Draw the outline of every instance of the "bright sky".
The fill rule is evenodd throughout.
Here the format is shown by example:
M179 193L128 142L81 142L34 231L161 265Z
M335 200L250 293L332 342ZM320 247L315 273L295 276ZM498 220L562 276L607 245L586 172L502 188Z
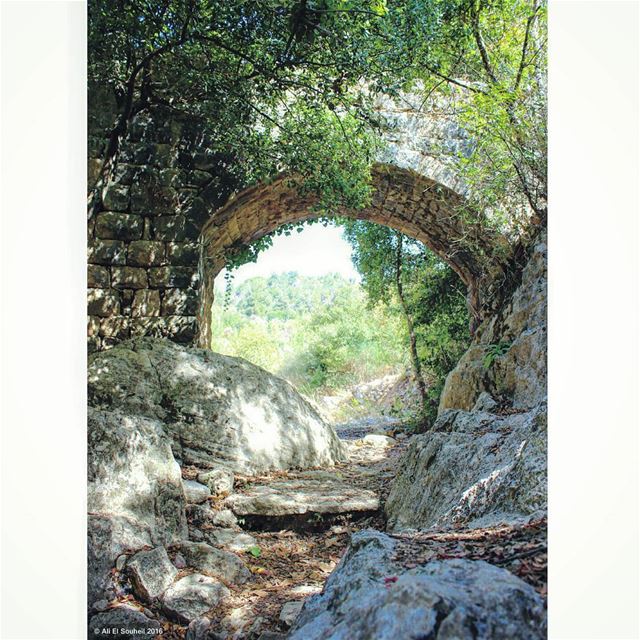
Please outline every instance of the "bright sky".
M236 270L234 276L234 283L238 284L252 277L261 276L267 277L274 274L293 271L303 275L321 275L337 272L345 277L360 281L359 275L352 265L350 245L342 237L342 228L332 226L324 227L319 223L309 226L305 226L303 231L299 233L293 231L290 236L275 236L272 247L260 254L256 263L246 264ZM224 269L216 279L216 285L224 287Z

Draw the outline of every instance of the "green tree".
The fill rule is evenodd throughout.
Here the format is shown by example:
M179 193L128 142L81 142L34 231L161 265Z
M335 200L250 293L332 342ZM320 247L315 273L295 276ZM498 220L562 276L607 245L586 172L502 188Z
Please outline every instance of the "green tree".
M528 224L528 206L538 224L546 219L547 180L546 5L545 0L435 0L433 10L438 17L438 28L432 31L429 41L420 41L414 49L410 74L424 82L423 93L431 102L449 105L449 115L455 118L466 132L470 141L470 150L454 154L455 167L469 184L469 197L475 208L503 226L520 229Z
M370 94L376 89L363 83L379 55L393 56L392 46L373 36L389 20L384 2L377 0L347 1L331 0L90 0L88 4L88 77L92 87L107 87L115 99L118 114L109 135L101 176L91 193L90 213L97 202L97 193L117 165L120 146L138 114L161 108L171 113L186 114L198 121L225 168L243 186L284 170L302 176L301 188L314 189L326 204L359 206L368 194L368 173L374 149L370 134L377 121L370 107ZM384 74L381 67L376 73L380 83Z
M390 228L363 221L345 222L345 236L352 246L352 259L362 278L363 285L371 303L384 303L392 310L396 307L406 325L408 340L404 347L409 353L416 383L422 399L423 417L427 422L435 417L440 393L446 376L469 344L468 321L464 286L453 270L422 244Z
M417 341L413 315L406 298L405 287L415 276L425 252L424 245L388 227L359 220L344 222L344 234L352 247L352 259L356 268L362 276L363 285L368 294L370 303L375 304L381 301L387 303L391 301L394 293L399 302L406 325L409 339L409 349L415 379L423 404L427 402L427 393L417 347Z

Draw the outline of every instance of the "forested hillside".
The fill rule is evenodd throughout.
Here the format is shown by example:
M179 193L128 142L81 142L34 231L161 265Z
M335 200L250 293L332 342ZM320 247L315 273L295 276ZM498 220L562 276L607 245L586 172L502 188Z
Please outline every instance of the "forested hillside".
M469 343L468 319L463 287L453 271L420 243L386 227L361 221L343 221L344 234L352 247L352 260L361 277L361 283L350 281L337 274L309 277L292 272L264 277L255 277L217 292L215 299L212 347L215 351L244 358L288 380L302 392L313 395L335 393L389 374L409 377L417 387L419 398L412 406L403 408L416 414L418 421L426 425L434 417L445 377Z
M333 391L392 372L399 373L405 370L408 363L405 350L406 332L400 317L387 305L381 303L371 306L361 286L336 274L310 277L291 272L267 277L256 277L232 287L225 303L225 293L219 290L215 303L212 347L215 351L244 358L270 371L286 378L302 391L308 393Z

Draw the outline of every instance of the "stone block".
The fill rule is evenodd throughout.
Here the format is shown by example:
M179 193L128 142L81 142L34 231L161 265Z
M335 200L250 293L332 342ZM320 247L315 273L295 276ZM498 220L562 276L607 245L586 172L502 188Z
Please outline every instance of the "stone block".
M195 316L172 316L168 318L168 335L174 342L182 344L190 344L195 340L197 329L197 322Z
M178 572L172 564L164 547L158 547L151 550L138 552L127 561L127 568L135 593L143 600L149 602L158 597L171 585Z
M199 237L200 227L192 221L181 215L174 215L172 216L163 216L159 217L154 221L153 230L155 240L176 241L196 240Z
M88 262L91 264L108 265L124 265L126 261L126 246L124 242L117 240L107 240L95 239L90 244L88 252Z
M138 169L135 165L124 163L123 162L117 164L113 174L114 182L118 183L122 185L131 185L135 174Z
M88 264L87 281L87 286L90 288L109 288L110 284L110 280L109 271L106 267L92 264Z
M141 239L143 230L144 222L142 217L137 215L110 211L106 211L98 214L96 221L96 233L99 238L104 239L129 240L134 240Z
M112 286L117 289L145 289L148 285L146 270L142 268L128 267L112 267Z
M160 314L161 303L160 302L160 294L158 290L143 289L135 292L131 313L132 317L158 317Z
M189 198L184 204L181 209L181 213L192 223L201 229L208 220L211 215L211 207L207 205L203 199L198 197L194 198Z
M173 188L160 185L155 181L148 183L138 183L131 186L131 211L137 213L153 216L167 215L174 213L176 208L175 195Z
M87 333L88 337L94 337L99 335L100 323L100 319L95 316L88 316Z
M112 211L125 212L129 210L129 199L130 187L126 185L115 182L110 182L104 191L102 198L105 209Z
M88 314L93 316L104 317L108 317L119 314L120 308L120 298L117 291L110 289L96 289L88 289Z
M149 269L149 282L152 288L187 288L197 280L197 273L195 269L187 267L174 266L170 267L155 267Z
M104 318L100 323L100 335L101 337L118 341L128 339L130 335L129 319L121 316L113 316L115 317Z
M197 242L171 242L167 244L166 252L168 261L171 265L184 266L197 266L199 259L199 247Z
M165 259L165 247L163 242L143 240L137 240L130 243L128 247L127 256L127 264L140 267L147 266L159 266L163 264Z
M102 160L98 158L88 158L87 179L87 183L89 188L93 187L97 181L99 177L102 166Z
M198 307L198 297L197 292L193 289L179 289L167 289L164 293L162 299L162 316L169 316L174 315L183 316L191 316L196 315Z
M174 342L185 344L189 344L195 339L196 331L196 318L191 316L173 316L169 317L157 317L136 318L131 320L131 337L140 337L144 336L155 337L168 337Z
M241 559L236 555L230 552L215 548L205 543L184 542L179 545L180 552L185 558L188 566L207 574L238 585L247 582L251 577L251 573Z
M165 337L167 334L167 321L165 318L153 317L140 317L131 319L131 337L134 338L146 336L155 337Z
M200 187L204 186L212 180L212 175L208 172L196 169L188 173L188 183Z

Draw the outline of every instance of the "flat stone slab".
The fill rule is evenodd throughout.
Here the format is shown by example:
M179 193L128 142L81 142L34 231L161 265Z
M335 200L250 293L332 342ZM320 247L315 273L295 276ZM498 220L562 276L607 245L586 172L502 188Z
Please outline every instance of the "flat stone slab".
M183 542L179 548L186 561L187 565L203 573L209 574L217 578L236 584L243 584L252 577L249 570L239 557L233 553L213 547L203 542Z
M241 493L233 494L226 499L225 505L240 517L253 516L269 517L278 516L292 516L317 513L337 515L358 512L371 512L379 510L380 504L378 495L372 491L352 486L325 472L316 477L307 477L273 482L267 485L250 485Z

